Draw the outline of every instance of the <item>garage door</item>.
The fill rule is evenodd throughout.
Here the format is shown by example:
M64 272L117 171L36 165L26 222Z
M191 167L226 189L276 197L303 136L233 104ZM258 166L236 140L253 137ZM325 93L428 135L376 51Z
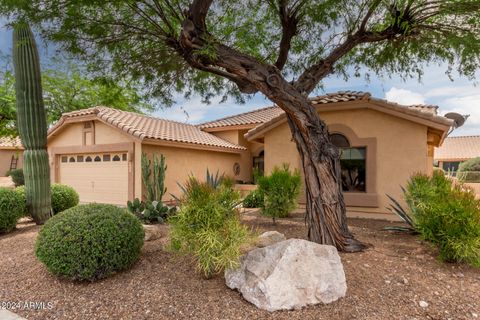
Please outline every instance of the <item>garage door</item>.
M92 202L125 205L128 199L128 162L126 153L104 153L102 154L62 155L60 158L59 182L73 187L79 194L81 203L88 203Z

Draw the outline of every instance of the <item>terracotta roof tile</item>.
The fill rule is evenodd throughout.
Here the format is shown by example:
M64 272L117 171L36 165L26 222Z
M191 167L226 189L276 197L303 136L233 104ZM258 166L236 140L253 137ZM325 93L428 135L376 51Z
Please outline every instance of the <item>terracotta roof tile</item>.
M199 128L203 129L223 127L229 126L244 125L251 125L260 124L265 122L283 113L283 111L279 107L273 106L255 110L227 117L204 123L198 125Z
M97 107L88 109L66 113L61 118L70 118L94 114L102 120L132 135L141 139L156 139L168 141L188 143L225 148L229 149L244 150L243 146L237 145L229 142L207 132L202 131L196 126L164 119L156 118L131 112L123 111L106 107ZM50 134L57 126L56 124L50 131Z
M203 123L197 126L203 129L206 129L223 127L241 125L251 125L264 123L284 113L278 106L272 106L231 116ZM345 91L345 92L332 93L311 98L312 104L324 104L368 99L372 96L369 93L363 92ZM431 114L437 114L438 106L426 105L413 105L408 107L408 108Z
M456 137L449 137L445 139L441 147L435 149L434 157L436 160L461 159L468 159L473 158L480 157L480 136L460 136Z
M348 91L344 92L339 92L311 98L312 104L315 105L353 101L357 101L362 100L367 101L380 102L383 107L389 109L414 116L420 118L440 123L444 125L451 125L452 121L444 117L437 115L437 106L423 105L419 105L405 106L382 99L374 98L371 97L370 93L362 92L355 92ZM284 113L280 112L277 116L272 116L271 119L256 127L249 130L245 136L247 139L258 133L284 117Z
M21 139L18 137L0 137L0 148L16 148L23 149L22 142L21 144Z

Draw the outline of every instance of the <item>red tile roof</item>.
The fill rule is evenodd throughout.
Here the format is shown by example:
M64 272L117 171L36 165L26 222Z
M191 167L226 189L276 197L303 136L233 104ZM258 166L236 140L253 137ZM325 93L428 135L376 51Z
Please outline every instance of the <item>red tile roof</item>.
M436 148L434 155L435 160L464 160L472 158L480 157L480 136L458 136L456 137L449 137L445 139L441 147Z
M13 148L23 149L22 142L21 144L21 139L18 137L0 137L0 149L4 148L4 149L8 148L9 149L15 149Z
M49 130L49 135L61 125L62 120L72 118L89 115L94 115L105 122L114 126L140 139L153 139L194 144L240 150L244 150L244 147L234 144L202 130L196 126L134 113L105 107L97 107L66 113L62 117L62 118L54 127Z

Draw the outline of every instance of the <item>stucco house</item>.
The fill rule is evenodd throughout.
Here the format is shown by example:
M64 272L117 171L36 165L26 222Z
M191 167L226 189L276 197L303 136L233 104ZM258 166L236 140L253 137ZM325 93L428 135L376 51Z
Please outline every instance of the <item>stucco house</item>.
M71 185L79 192L81 201L87 202L91 201L124 204L127 200L143 196L141 173L141 155L144 151L151 157L153 153L165 154L167 165L166 184L169 194L179 195L180 191L177 182L184 182L190 174L203 178L206 170L223 172L241 183L251 183L254 166L267 174L276 166L289 162L291 169L300 168L300 159L287 124L284 112L276 106L272 106L197 125L191 125L103 107L98 107L64 114L57 124L48 131L48 150L50 157L52 181ZM368 93L342 92L312 98L312 103L326 122L335 144L342 149L342 172L346 203L350 214L356 215L363 214L384 217L388 202L385 193L400 198L400 188L413 172L430 173L433 169L434 148L442 144L453 122L437 114L437 106L404 106L373 98ZM305 202L302 195L299 202Z
M5 177L8 171L13 169L22 168L23 160L23 147L20 138L16 137L17 138L5 137L0 137L0 177Z
M435 161L439 167L454 174L455 174L458 169L460 163L473 158L480 157L480 136L457 136L455 137L448 137L440 147L435 150Z

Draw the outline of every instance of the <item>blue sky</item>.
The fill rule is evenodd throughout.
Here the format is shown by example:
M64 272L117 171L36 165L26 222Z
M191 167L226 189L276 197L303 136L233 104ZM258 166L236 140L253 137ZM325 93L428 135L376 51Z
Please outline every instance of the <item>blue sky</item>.
M421 82L415 79L406 82L395 76L385 79L372 76L368 82L360 78L352 78L347 81L334 77L327 78L324 82L325 92L331 92L351 90L356 91L368 91L375 97L385 99L402 104L431 104L439 106L440 114L444 114L448 112L456 112L470 115L465 125L454 132L452 135L480 135L480 85L476 85L472 82L453 73L453 83L445 73L447 65L433 65L425 68L423 77ZM173 107L157 111L154 115L163 118L195 124L271 105L272 103L259 94L257 94L244 104L237 104L231 101L219 103L220 99L212 99L212 103L208 105L201 103L200 97L194 97L189 100L179 99ZM11 31L6 29L0 18L0 51L5 54L11 52ZM45 58L57 54L51 46L47 47L40 43L41 56ZM478 70L476 82L480 82L480 69ZM323 90L317 93L322 94Z

